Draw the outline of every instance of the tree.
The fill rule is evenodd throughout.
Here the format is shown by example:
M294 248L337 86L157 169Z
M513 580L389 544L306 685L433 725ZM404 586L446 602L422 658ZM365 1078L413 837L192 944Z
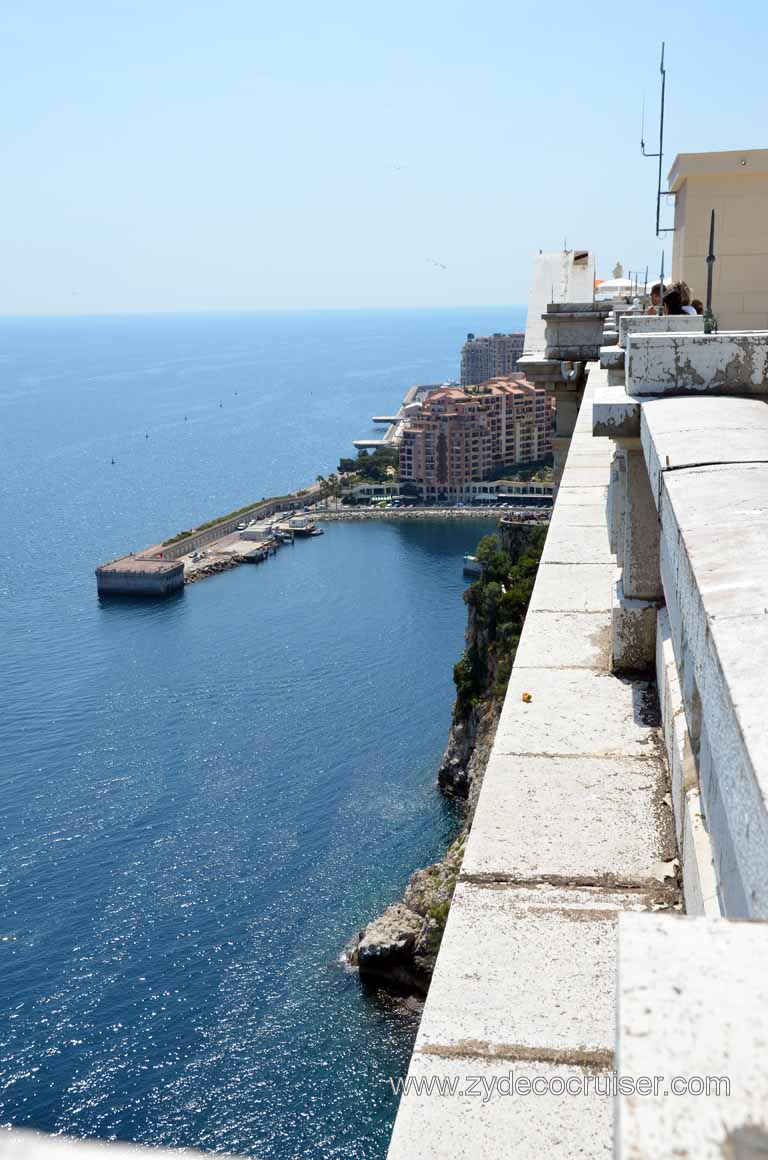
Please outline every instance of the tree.
M333 473L328 476L326 483L328 496L334 498L336 508L338 508L338 501L342 493L341 480L337 474Z

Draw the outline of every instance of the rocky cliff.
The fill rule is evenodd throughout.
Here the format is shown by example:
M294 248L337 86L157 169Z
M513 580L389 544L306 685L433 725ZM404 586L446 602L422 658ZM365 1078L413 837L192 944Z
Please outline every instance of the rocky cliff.
M469 611L464 652L453 670L457 693L448 743L438 772L437 783L442 792L467 802L460 832L441 861L413 873L402 898L360 932L349 960L358 967L361 977L382 986L426 995L445 925L489 754L493 743L508 680L546 534L546 527L516 524L512 535L502 526L498 535L483 538L477 552L484 566L484 575L463 594Z

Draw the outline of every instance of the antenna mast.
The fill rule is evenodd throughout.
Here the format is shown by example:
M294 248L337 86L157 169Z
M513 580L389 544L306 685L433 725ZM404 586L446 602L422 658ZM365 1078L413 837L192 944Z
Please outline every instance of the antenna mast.
M644 137L644 100L643 104L643 123L641 129L641 151L643 156L651 158L658 158L658 171L656 205L656 236L670 232L674 232L674 228L660 228L661 197L672 195L670 191L662 190L663 153L664 131L665 98L666 73L664 60L665 48L665 42L662 42L660 64L661 86L659 128L659 145L657 153L650 153L646 151Z

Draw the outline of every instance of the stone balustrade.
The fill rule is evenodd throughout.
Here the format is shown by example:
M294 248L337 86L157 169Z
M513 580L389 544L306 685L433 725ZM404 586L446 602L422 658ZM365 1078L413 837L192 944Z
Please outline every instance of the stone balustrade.
M592 431L612 439L615 449L608 513L620 572L612 622L611 656L614 670L656 669L687 915L679 920L620 917L618 1071L623 1075L660 1074L667 1089L671 1076L725 1076L729 1090L642 1099L618 1094L616 1156L622 1158L758 1156L768 1149L765 1109L768 1087L761 1061L768 1017L763 974L749 965L763 960L768 939L768 740L761 697L768 657L768 333L666 334L661 320L627 332L626 385L610 382L607 368L596 368Z

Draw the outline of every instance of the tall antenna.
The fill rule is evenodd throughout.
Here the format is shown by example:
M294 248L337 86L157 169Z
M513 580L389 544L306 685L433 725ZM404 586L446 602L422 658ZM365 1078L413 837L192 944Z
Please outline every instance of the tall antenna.
M650 153L646 151L644 137L644 98L641 131L641 151L644 157L658 158L658 172L656 206L656 236L669 232L674 232L674 228L660 228L661 197L670 195L672 191L662 190L663 153L664 131L665 99L666 72L664 62L665 44L662 41L660 64L661 86L659 128L659 143L658 152Z

